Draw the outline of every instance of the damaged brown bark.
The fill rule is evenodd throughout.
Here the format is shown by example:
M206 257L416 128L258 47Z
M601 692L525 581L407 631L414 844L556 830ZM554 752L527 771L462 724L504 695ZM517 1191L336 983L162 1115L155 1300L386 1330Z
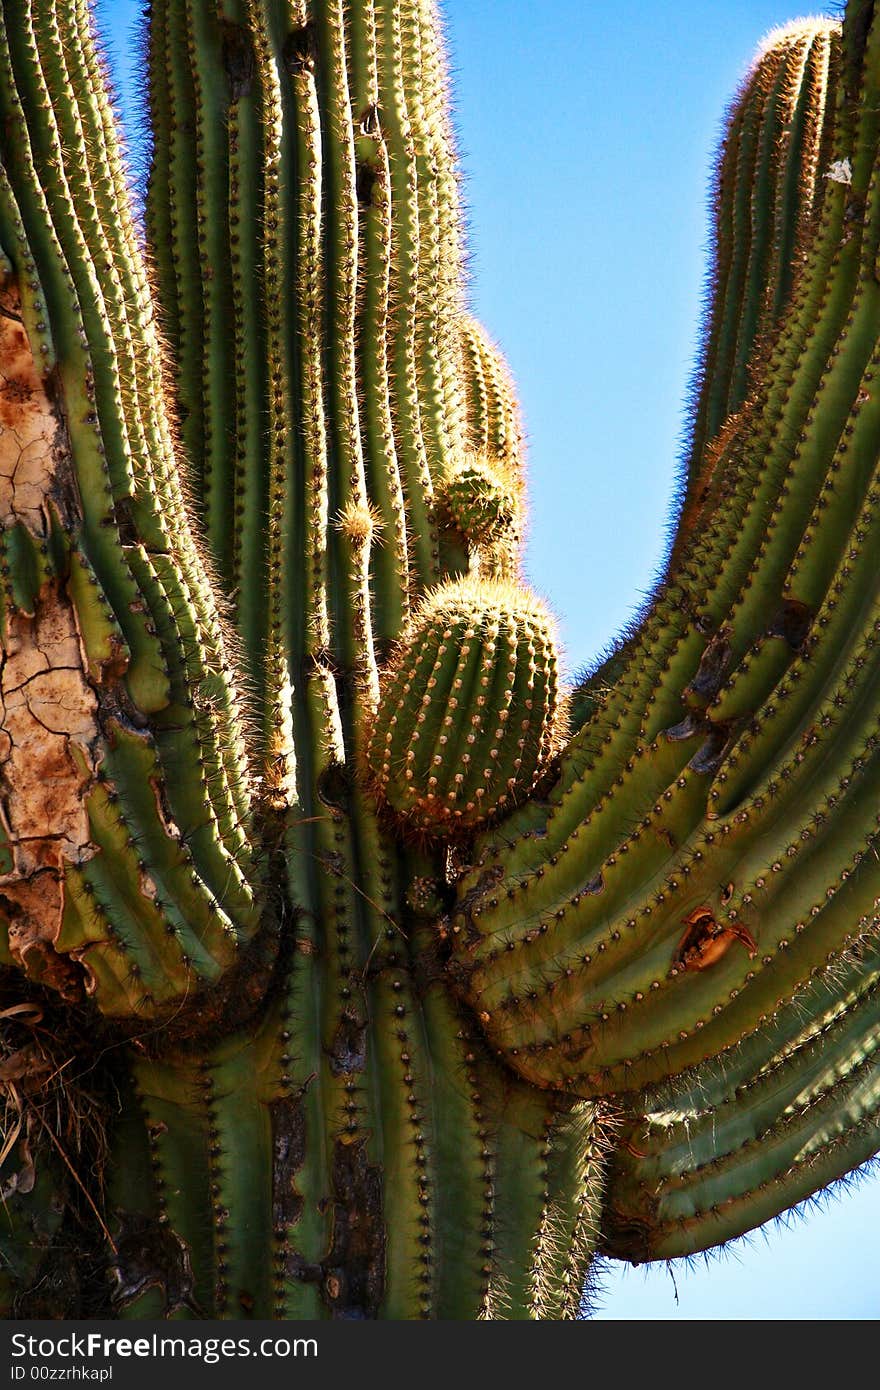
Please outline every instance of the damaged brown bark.
M60 581L51 578L43 584L28 611L13 603L4 562L3 658L0 667L0 832L7 842L0 877L0 908L8 918L11 953L31 977L50 983L68 997L80 996L82 975L73 963L53 951L62 924L65 864L82 862L94 854L85 799L96 772L98 737L97 698L86 677L86 664L74 611ZM0 521L2 528L24 527L39 548L47 548L50 526L49 500L69 471L65 428L50 399L16 310L14 286L7 282L3 291L5 311L0 320Z

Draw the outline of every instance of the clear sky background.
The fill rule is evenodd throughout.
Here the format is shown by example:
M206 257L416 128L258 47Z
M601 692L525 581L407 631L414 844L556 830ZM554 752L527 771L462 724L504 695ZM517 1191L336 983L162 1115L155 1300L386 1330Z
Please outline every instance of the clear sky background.
M685 419L686 389L696 359L708 230L707 190L724 109L760 39L776 25L804 15L806 8L783 0L634 0L567 0L445 0L469 230L472 307L502 346L517 379L529 438L530 510L528 576L560 617L570 672L590 662L637 609L650 588L663 552ZM645 1270L607 1266L600 1316L605 1319L872 1319L880 1316L876 1250L880 1218L880 1183L871 1174L818 1211L766 1229L711 1260ZM100 0L125 113L131 112L131 77L139 65L132 39L136 0Z

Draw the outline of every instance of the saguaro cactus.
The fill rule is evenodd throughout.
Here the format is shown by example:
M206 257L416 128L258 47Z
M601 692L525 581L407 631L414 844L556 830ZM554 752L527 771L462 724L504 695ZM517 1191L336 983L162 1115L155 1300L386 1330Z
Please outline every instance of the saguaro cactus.
M524 461L515 399L504 362L467 310L442 48L431 0L151 0L146 62L153 144L142 249L86 0L0 0L0 407L3 1015L4 1307L9 1316L577 1317L596 1250L638 1261L701 1250L751 1228L857 1165L877 1149L877 985L878 453L880 23L871 0L850 0L843 28L817 20L774 35L733 104L717 185L716 293L697 390L685 505L667 573L641 625L596 674L560 700L553 622L519 577Z

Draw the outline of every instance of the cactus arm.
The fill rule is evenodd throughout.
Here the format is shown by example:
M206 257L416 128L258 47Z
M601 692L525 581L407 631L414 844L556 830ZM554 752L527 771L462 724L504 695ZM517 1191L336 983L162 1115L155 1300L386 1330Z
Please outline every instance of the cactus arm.
M680 580L683 616L672 632L683 646L665 665L642 716L643 739L633 740L625 714L616 729L605 709L606 743L595 763L624 765L614 782L577 777L589 746L589 728L576 738L562 759L560 780L544 807L532 805L513 818L460 889L467 911L454 932L475 1003L490 1016L490 1033L533 1079L606 1090L629 1090L643 1078L689 1065L710 1036L719 1045L730 995L741 1028L744 1008L761 1009L763 972L791 987L788 948L804 921L832 956L847 948L849 934L821 906L826 889L832 896L860 862L874 829L865 761L871 716L868 680L861 716L842 738L835 778L822 773L823 742L798 744L805 723L791 729L771 764L755 762L771 792L746 802L742 786L725 800L727 766L748 763L749 730L714 728L700 713L748 649L783 606L791 566L826 475L835 476L838 441L853 438L876 338L876 195L868 183L877 133L872 106L876 74L876 25L864 55L858 123L852 132L853 188L829 187L819 238L792 307L762 408L748 415L730 441L730 457L761 459L755 498L744 517L719 504L710 522L727 553L687 629L688 586ZM683 920L705 900L719 922L742 921L758 941L756 961L740 941L706 972L676 963ZM852 597L856 645L871 638L860 612L865 600L849 582L849 545L861 546L864 534L835 526L825 545L835 544L841 587L825 595L829 612ZM833 703L853 682L845 652L829 647L822 694ZM760 684L749 712L758 732L787 696L786 676L764 710ZM780 818L792 774L803 798L795 825ZM864 225L853 233L843 221L846 207L864 209ZM869 484L864 465L849 481L862 501ZM759 535L758 516L770 513L770 527ZM634 887L635 865L643 865L643 887ZM584 811L602 809L595 830ZM822 643L824 613L819 610L816 641ZM787 666L797 658L791 641ZM854 514L852 495L843 516Z
M490 340L483 326L470 315L463 315L460 322L462 365L461 371L465 401L465 425L469 446L474 452L487 454L500 462L506 474L516 480L521 488L524 482L525 454L522 423L510 371L499 350Z
M552 624L543 606L504 582L474 581L470 578L441 586L426 600L384 676L365 759L371 783L390 808L420 831L434 833L471 827L530 787L549 750L557 704L557 676Z
M734 102L718 170L714 198L715 240L712 299L686 463L687 487L672 557L673 565L691 525L713 465L712 445L726 420L740 409L747 398L749 374L759 374L761 356L789 299L822 203L824 176L831 162L840 29L832 20L795 23L769 36Z
M817 194L821 203L821 174L817 168L828 109L825 68L836 45L837 26L830 20L796 26L770 37L735 107L737 128L730 129L718 181L717 241L721 275L714 317L707 344L704 395L697 408L692 449L695 456L718 432L725 419L740 407L746 396L746 368L759 334L759 322L771 325L788 296L798 239L803 243L803 228L810 223Z
M717 170L712 201L714 247L702 360L696 372L688 448L682 467L684 490L663 584L672 583L686 544L701 516L716 465L737 414L749 400L749 387L757 388L783 312L789 302L823 204L825 172L831 165L839 62L839 24L825 19L796 22L771 34L761 48L732 105ZM569 704L572 729L579 729L602 706L625 668L639 628L637 623L577 684Z
M479 572L487 577L519 578L525 514L525 447L519 410L508 366L479 323L467 313L460 318L460 369L464 403L463 425L467 449L464 459L441 489L439 501L456 524L462 527L478 557ZM476 535L466 519L473 504L475 491L483 524ZM476 470L476 488L469 477Z
M80 5L42 12L31 51L31 63L39 40L48 83L57 84L70 80L78 100L72 121L65 102L57 98L57 85L44 95L54 98L60 122L42 137L43 157L51 170L56 154L52 139L65 141L59 151L73 165L65 175L80 195L81 233L59 206L54 215L61 217L70 250L107 256L112 273L100 290L107 316L106 327L97 316L101 308L84 295L85 324L96 332L96 341L110 333L118 362L123 411L114 413L109 404L115 390L108 375L96 379L97 401L107 400L106 430L120 441L119 481L133 473L137 487L152 491L158 505L169 508L168 528L183 514L173 465L167 417L161 399L162 389L148 291L134 233L118 151L108 137L109 107L95 76L97 64L85 7ZM184 550L196 619L209 626L209 598L191 544ZM241 751L234 757L224 753L225 769L217 771L228 778L239 818L244 813L247 798L242 786ZM200 631L198 640L209 643L203 658L206 662L219 657L218 635ZM87 255L81 272L73 255L73 273L84 290L90 286ZM155 524L148 505L142 508L146 543ZM60 28L83 37L61 49ZM41 82L38 65L31 67L35 82ZM66 56L71 72L57 67ZM161 556L163 541L159 532L155 538ZM223 699L222 681L215 692ZM108 452L112 470L115 454ZM123 464L128 451L134 456ZM172 529L171 544L178 540ZM186 667L188 678L196 673Z
M791 98L791 122L773 210L775 228L773 270L770 277L772 292L771 314L777 319L788 300L799 262L807 252L810 231L824 195L824 182L832 157L838 67L840 59L840 24L833 22L804 27L805 51L801 50L802 64ZM772 34L765 44L768 48L773 39Z
M876 1039L877 1025L877 957L872 943L847 970L847 994L827 984L814 988L809 999L810 1022L805 1028L803 1008L782 1009L758 1034L719 1057L714 1073L690 1086L688 1078L639 1098L635 1110L646 1109L626 1125L609 1174L606 1244L617 1255L638 1260L689 1254L741 1234L835 1180L868 1159L876 1149L878 1118Z
M745 396L745 373L749 348L764 287L764 253L772 224L770 192L779 170L780 134L792 117L787 98L793 74L789 71L798 61L798 54L788 45L776 44L754 76L755 99L748 104L738 136L743 145L737 156L738 188L734 198L731 263L727 282L717 300L721 325L718 335L718 360L708 401L710 438Z

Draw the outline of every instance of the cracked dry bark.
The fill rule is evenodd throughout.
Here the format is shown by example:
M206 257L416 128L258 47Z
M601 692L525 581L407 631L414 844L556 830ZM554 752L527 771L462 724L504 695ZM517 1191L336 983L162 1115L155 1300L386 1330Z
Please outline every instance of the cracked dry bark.
M97 695L87 676L87 665L74 610L59 576L34 583L19 607L12 594L8 559L0 571L6 595L3 613L3 653L0 668L0 760L2 848L0 855L0 907L9 920L9 946L13 957L30 975L76 998L81 977L72 960L58 955L54 949L62 923L65 865L81 863L94 853L85 798L95 778L99 735ZM57 517L69 508L73 491L68 442L62 416L47 394L47 381L34 359L21 316L15 281L7 274L0 294L0 525L39 552L49 548L53 509Z

